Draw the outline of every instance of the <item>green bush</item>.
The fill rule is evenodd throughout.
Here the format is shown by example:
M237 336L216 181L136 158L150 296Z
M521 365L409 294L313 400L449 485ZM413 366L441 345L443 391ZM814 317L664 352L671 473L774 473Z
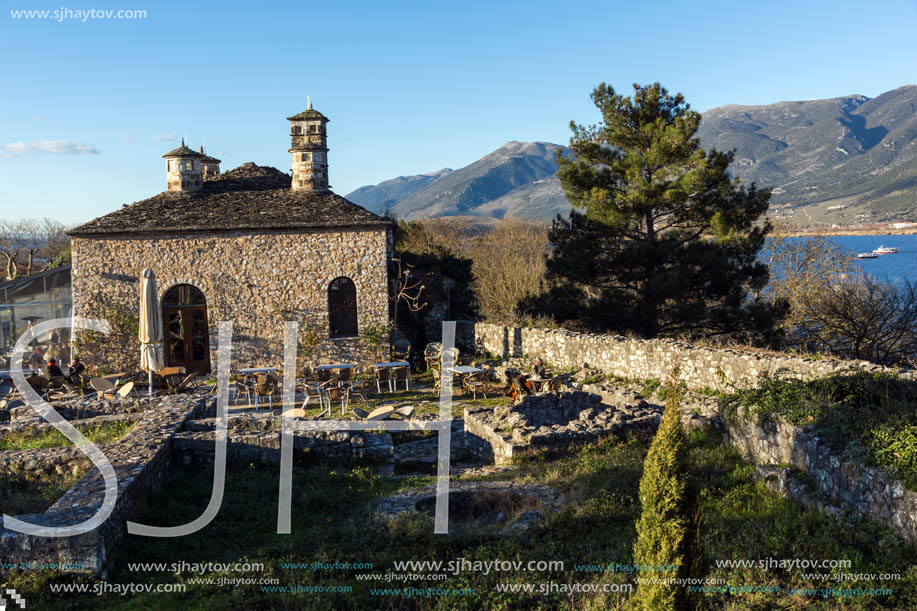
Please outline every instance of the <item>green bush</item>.
M909 489L917 489L917 384L893 374L858 371L836 374L809 381L774 376L765 378L757 389L741 391L730 396L726 401L732 414L742 404L766 420L777 415L793 425L807 427L829 445L835 454L884 468L890 474L901 479Z

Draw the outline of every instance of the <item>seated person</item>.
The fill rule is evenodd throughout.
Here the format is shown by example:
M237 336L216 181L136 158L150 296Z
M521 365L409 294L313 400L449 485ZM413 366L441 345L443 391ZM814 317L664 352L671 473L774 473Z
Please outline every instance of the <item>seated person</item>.
M49 380L56 377L65 377L62 371L58 365L55 359L50 359L47 363L44 370L44 374Z
M28 359L29 370L33 374L37 374L37 370L39 370L45 361L44 361L41 349L39 346L35 346L33 350Z
M74 356L70 364L69 376L67 376L67 380L72 383L79 385L81 380L80 379L80 375L84 369L84 365L83 365L78 357Z
M546 376L546 370L540 358L536 358L533 362L529 378L541 379Z

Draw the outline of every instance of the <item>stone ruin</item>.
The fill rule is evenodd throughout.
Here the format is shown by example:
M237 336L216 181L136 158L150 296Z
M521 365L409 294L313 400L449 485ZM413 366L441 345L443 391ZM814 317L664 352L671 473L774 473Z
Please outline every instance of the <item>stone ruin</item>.
M466 445L470 451L481 457L499 464L509 464L515 456L530 450L557 450L594 441L610 435L623 436L629 432L654 433L661 420L665 403L653 395L650 402L640 394L637 387L599 384L577 384L569 391L521 396L513 406L496 407L471 407L464 410ZM720 404L716 398L690 393L683 402L680 416L689 429L708 426L715 421Z

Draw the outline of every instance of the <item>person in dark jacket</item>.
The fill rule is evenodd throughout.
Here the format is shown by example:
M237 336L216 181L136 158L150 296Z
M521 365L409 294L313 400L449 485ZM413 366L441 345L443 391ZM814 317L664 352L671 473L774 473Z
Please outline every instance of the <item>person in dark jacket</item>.
M78 357L74 356L69 367L69 373L67 380L72 383L79 385L81 381L80 375L84 369L84 366Z
M65 377L62 371L58 365L55 359L50 359L45 367L44 374L49 380L56 377Z

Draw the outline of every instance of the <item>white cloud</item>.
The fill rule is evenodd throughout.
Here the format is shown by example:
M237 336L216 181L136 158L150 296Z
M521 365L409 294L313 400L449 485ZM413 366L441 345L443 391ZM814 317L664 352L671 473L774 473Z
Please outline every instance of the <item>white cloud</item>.
M123 135L122 140L127 143L131 143L135 142L135 139L133 137L129 136L124 136Z
M74 140L42 140L35 142L28 143L21 141L10 143L0 146L0 156L8 158L12 158L21 157L46 153L63 154L99 154L99 151L93 146L88 144L84 144Z
M33 122L37 122L35 123L41 122L42 118L41 116L34 116L31 118Z
M153 139L157 141L173 141L177 140L177 136L169 132L167 132L160 134L154 134Z

